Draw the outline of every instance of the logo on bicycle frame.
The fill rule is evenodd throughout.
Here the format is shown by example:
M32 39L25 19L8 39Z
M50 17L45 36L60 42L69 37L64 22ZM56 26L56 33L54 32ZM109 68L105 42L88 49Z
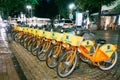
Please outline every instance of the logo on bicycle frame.
M87 43L88 46L90 44L88 40Z
M108 44L107 49L110 49L110 46Z
M55 36L54 32L52 35L53 36Z
M42 33L45 34L45 32Z
M69 36L66 36L66 40L70 39L69 38Z
M105 50L106 54L108 52L113 52L113 50L112 50L110 45L108 45L107 48L106 52Z

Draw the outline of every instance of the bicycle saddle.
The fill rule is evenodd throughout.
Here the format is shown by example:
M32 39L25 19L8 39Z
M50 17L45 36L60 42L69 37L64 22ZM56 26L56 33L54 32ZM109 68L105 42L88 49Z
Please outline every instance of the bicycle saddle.
M107 43L106 42L106 40L104 39L98 39L97 38L96 43L103 44Z

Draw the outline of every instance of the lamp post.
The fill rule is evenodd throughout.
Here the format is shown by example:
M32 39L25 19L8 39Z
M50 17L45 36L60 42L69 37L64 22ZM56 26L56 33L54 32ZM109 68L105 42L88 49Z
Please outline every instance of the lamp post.
M32 6L31 5L27 5L26 7L28 11L28 15L29 13L31 18L32 16Z
M69 10L70 8L69 13L69 19L72 20L73 18L73 16L72 11L75 6L76 5L72 3L72 4L69 5Z

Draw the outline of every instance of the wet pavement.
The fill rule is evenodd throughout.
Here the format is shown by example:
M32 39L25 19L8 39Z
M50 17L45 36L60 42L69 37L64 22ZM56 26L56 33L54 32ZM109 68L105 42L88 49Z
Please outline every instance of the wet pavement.
M3 47L8 46L8 44L5 40L5 38L2 39L2 42L1 40L1 36L0 39L0 44L3 44L3 41L5 45L0 45L1 46L0 49L2 49L3 52L2 53L9 50L9 48L13 51L11 52L15 55L15 59L16 57L19 64L20 65L22 70L26 77L26 79L25 78L23 79L21 78L21 80L25 80L27 79L28 80L120 80L120 32L118 31L94 31L95 34L94 39L103 38L101 39L106 39L108 44L109 43L118 44L118 59L117 63L114 68L108 71L103 71L99 69L98 68L86 63L80 62L80 64L79 68L74 71L71 75L66 78L60 78L57 74L55 70L56 69L50 69L47 67L45 62L41 62L34 56L24 48L18 43L17 43L13 41L12 40L10 44L9 42L9 47L5 48ZM2 34L4 33L3 31ZM4 34L3 36L5 36ZM22 77L24 76L20 76Z
M0 80L20 80L18 75L15 69L15 66L11 58L11 50L10 52L9 48L6 37L5 31L2 27L0 30Z
M120 45L120 41L119 43L120 39L120 31L95 31L96 38L101 38L107 40L107 43L118 44L119 47Z

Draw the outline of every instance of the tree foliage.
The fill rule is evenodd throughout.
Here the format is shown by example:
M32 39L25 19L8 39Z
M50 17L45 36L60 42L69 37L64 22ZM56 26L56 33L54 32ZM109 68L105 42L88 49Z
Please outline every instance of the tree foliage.
M65 18L68 18L69 8L70 3L74 2L74 0L55 0L56 5L57 5L59 10L59 14Z
M116 10L120 10L120 0L118 0L117 2L117 6L113 9Z
M8 15L12 15L13 13L17 13L22 11L23 12L24 12L26 7L24 7L28 4L32 4L31 5L37 4L37 0L0 0L0 11L4 12L4 15L5 13L8 17Z

